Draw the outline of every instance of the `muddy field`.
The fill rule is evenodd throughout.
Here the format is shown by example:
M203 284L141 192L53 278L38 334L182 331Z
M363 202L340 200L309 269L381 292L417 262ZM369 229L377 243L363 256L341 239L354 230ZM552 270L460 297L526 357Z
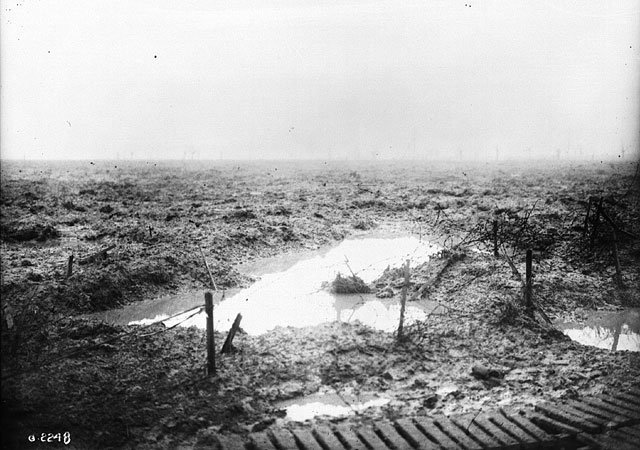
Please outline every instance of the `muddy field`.
M3 448L35 448L28 437L69 432L71 448L170 448L182 443L205 447L214 444L214 433L243 433L289 422L281 402L309 394L330 393L346 398L385 398L385 403L345 417L315 417L315 421L366 421L378 418L471 411L506 405L524 406L552 398L574 397L632 384L640 377L640 352L603 350L573 342L549 323L559 318L579 319L593 309L640 308L640 184L635 163L470 163L240 162L2 162L2 376ZM255 280L238 270L238 265L271 255L323 248L347 237L372 232L420 235L444 249L427 263L412 268L408 296L437 302L441 312L405 328L404 339L354 323L328 323L306 328L281 327L259 335L237 334L234 353L220 356L217 376L206 377L205 333L198 328L116 325L86 318L88 314L166 295L212 288L202 255L206 257L218 289L249 286ZM381 297L400 298L404 278L400 267L392 267L368 287ZM522 303L526 249L533 249L533 307ZM493 369L497 375L483 380L472 375L474 365ZM216 341L220 347L228 330L217 330ZM68 273L69 255L73 255L72 274ZM500 255L494 256L494 235Z

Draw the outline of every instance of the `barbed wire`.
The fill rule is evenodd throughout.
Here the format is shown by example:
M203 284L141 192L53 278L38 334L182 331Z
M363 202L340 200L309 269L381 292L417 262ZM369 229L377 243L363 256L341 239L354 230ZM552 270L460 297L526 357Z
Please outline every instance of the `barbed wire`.
M193 311L195 312L183 319L167 328L153 333L145 334L141 334L140 337L147 337L168 331L180 325L198 314L202 312L204 305L198 305L183 311L181 311L169 317L159 319L150 323L138 326L135 329L87 346L78 348L72 350L24 370L5 375L1 379L6 380L37 371L47 366L68 358L82 354L123 338L136 334L143 330L159 323L165 322ZM359 273L383 262L406 257L412 258L418 251L422 245L416 245L413 250L404 254L399 257L395 256L377 260L358 270ZM284 271L281 276L273 279L263 287L268 287L274 285L284 277ZM323 268L339 267L340 263L331 263L318 267ZM363 297L357 305L364 304L365 300ZM213 278L210 271L207 267L213 285ZM204 253L200 247L201 253L206 263ZM59 268L54 268L51 272L57 271ZM213 288L218 288L215 284Z
M37 371L51 364L71 357L80 355L88 351L93 350L110 343L134 334L154 325L164 322L197 309L197 312L180 322L181 323L185 321L200 312L204 307L204 305L199 305L177 313L172 316L154 321L148 324L138 326L134 329L93 344L83 347L79 347L63 354L50 359L25 370L5 375L1 378L3 381L9 379L29 373ZM161 332L165 332L175 327L174 326L161 330Z
M1 378L4 380L35 371L39 370L44 367L66 358L81 354L109 343L127 337L156 324L165 322L193 311L194 313L174 324L170 327L153 333L139 335L142 337L152 336L173 329L201 312L204 305L199 305L189 309L179 312L169 317L160 319L132 330L97 343L84 347L78 348L59 356L50 359L27 370L7 375ZM398 259L413 259L423 245L417 244L412 251L403 254L399 256L393 256L379 259L360 269L356 272L351 271L348 265L348 259L344 262L353 274L359 273L383 262ZM463 284L457 286L453 289L449 289L447 293L463 288L477 279L479 275L472 278ZM476 227L468 232L467 234L457 245L464 244L467 239L477 230ZM268 287L273 285L284 277L284 271L280 277L275 278L263 287ZM429 314L430 317L440 305L450 311L456 311L456 309L445 305L439 304ZM352 317L357 306L364 304L366 300L360 295L361 300L354 305L354 310L351 315ZM338 267L340 263L332 263L317 267L322 268ZM208 270L212 283L216 287L211 274L210 270ZM199 246L202 255L206 263L206 257ZM458 313L467 313L467 311L457 310ZM319 291L315 290L310 293Z
M201 305L195 312L185 318L174 324L169 327L152 333L140 335L140 337L147 337L162 333L170 330L175 328L191 318L199 314L204 311L204 305ZM166 322L172 318L168 318L166 319L162 319L162 322ZM184 314L184 312L183 312L179 314Z

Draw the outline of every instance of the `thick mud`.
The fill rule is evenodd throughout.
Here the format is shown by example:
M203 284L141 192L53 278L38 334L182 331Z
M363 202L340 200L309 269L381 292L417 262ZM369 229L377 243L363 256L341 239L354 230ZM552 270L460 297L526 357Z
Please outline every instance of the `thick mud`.
M631 384L640 376L640 353L576 343L551 324L566 319L579 309L613 311L640 306L639 188L632 164L517 164L281 163L28 163L2 162L2 373L3 441L18 448L27 447L28 435L69 430L74 448L170 448L180 444L210 445L213 433L244 433L293 420L286 408L327 392L352 400L354 414L298 417L316 421L368 421L376 418L458 412L577 396ZM311 252L371 230L391 236L414 236L442 246L428 261L412 261L408 289L410 303L428 302L438 308L405 328L401 342L394 333L350 321L299 323L299 327L270 327L257 334L237 333L234 353L218 356L216 376L205 376L205 337L201 328L166 325L122 325L86 316L122 306L154 304L154 299L177 298L169 315L197 305L204 290L213 288L201 254L205 256L219 290L258 287L261 277L241 268L274 255ZM370 302L398 302L405 280L399 261L367 281L372 290ZM523 303L524 254L533 248L532 307ZM470 370L479 364L497 370L502 376L477 380ZM591 198L600 199L608 220L586 213ZM386 400L369 408L355 407L369 396ZM218 349L226 336L218 332L215 337ZM266 322L272 318L268 306L262 313ZM494 257L494 228L499 255ZM253 302L261 303L259 288ZM74 255L71 274L68 256Z

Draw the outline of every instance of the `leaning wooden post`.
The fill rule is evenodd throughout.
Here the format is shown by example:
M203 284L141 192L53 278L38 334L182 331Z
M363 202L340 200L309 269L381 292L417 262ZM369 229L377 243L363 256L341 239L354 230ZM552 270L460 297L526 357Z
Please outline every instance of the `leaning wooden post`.
M401 306L399 323L398 328L397 337L398 341L402 341L404 337L403 338L403 333L404 317L406 305L407 291L409 283L410 275L410 262L407 258L404 270L404 282L402 291Z
M239 329L242 316L240 313L238 313L228 333L225 341L220 352L221 353L230 353L233 348L232 342L236 334Z
M526 267L525 290L525 304L527 308L532 307L532 250L528 249L526 253Z
M214 336L213 319L213 297L211 292L205 292L205 306L206 316L207 350L207 375L216 375L215 356Z
M493 249L494 257L498 257L499 256L498 245L498 223L497 219L494 219L493 224Z
M615 265L616 273L616 283L619 288L623 286L622 274L619 256L617 242L617 235L615 229L612 230L613 238L613 249Z
M67 272L67 278L71 277L73 273L73 265L74 255L72 254L70 254L68 259Z

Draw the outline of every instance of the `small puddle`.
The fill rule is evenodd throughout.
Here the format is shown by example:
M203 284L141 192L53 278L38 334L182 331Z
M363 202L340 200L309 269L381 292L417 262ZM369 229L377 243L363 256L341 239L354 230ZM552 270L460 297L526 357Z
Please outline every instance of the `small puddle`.
M226 291L224 301L219 293L214 299L214 329L224 332L229 329L238 312L243 315L241 326L248 334L257 335L279 326L305 327L333 321L358 322L383 331L393 331L397 326L400 313L400 299L379 299L373 294L339 295L331 293L325 286L335 278L337 273L348 275L352 271L368 284L378 278L387 267L399 267L409 258L413 267L428 261L429 257L438 251L439 247L414 236L392 237L365 236L347 239L333 247L296 254L264 259L240 266L238 270L258 279L247 289ZM203 303L203 290L144 302L99 314L100 318L112 323L125 324L144 324L168 318L172 315ZM426 318L436 305L427 301L415 301L406 305L405 318L407 324ZM201 313L181 323L181 326L206 327L205 314ZM167 327L184 320L192 312L163 322Z
M372 407L380 407L386 405L391 400L374 395L361 395L357 396L339 395L335 393L327 393L325 394L313 394L305 397L277 403L274 407L286 410L286 419L294 421L303 421L311 419L318 416L343 417L354 415L359 412Z
M615 351L627 350L636 352L640 351L640 309L628 309L628 310L612 312L608 311L597 311L588 313L584 321L576 322L559 321L555 324L561 331L573 340L582 344Z

